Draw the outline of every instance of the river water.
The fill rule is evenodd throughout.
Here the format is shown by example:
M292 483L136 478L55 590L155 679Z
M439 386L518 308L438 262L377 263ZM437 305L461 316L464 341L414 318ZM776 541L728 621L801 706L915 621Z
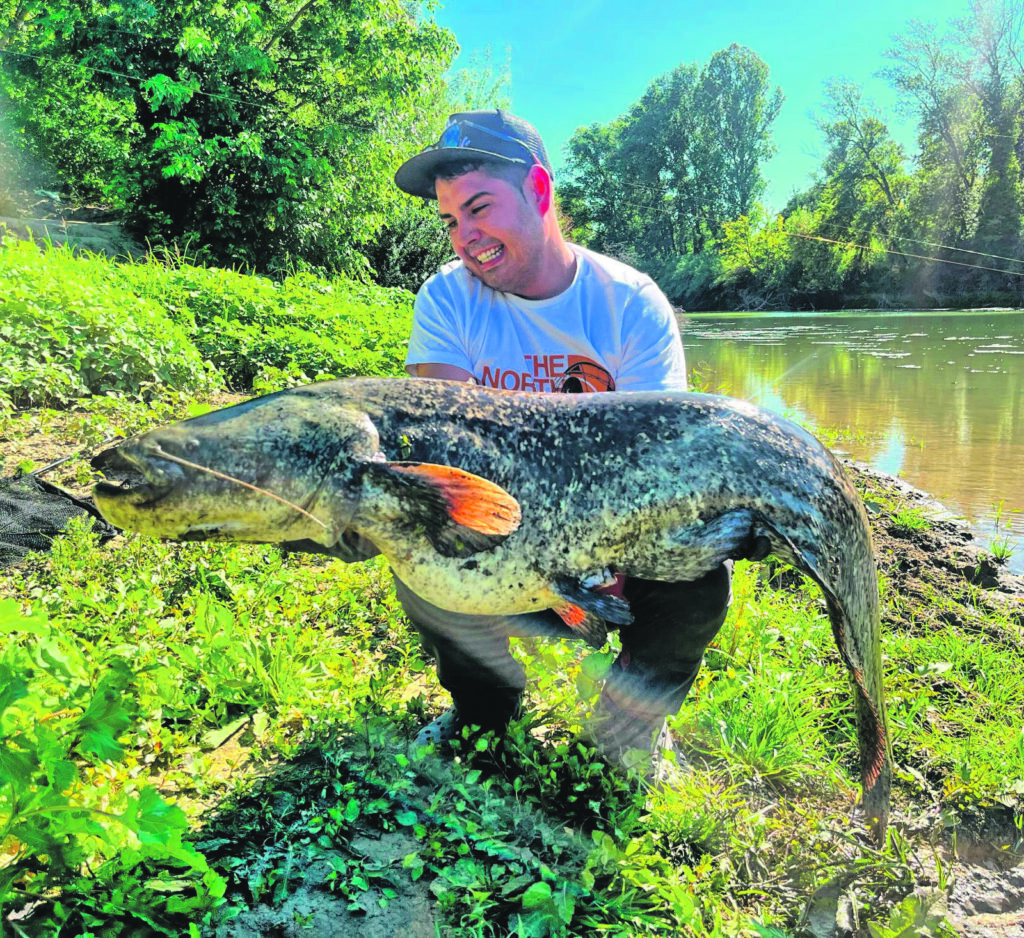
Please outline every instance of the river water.
M934 496L956 515L972 523L984 545L1005 538L1016 547L1009 566L1024 573L1024 312L970 312L797 314L682 314L680 320L689 368L701 386L743 398L817 428L839 433L831 448L900 478Z

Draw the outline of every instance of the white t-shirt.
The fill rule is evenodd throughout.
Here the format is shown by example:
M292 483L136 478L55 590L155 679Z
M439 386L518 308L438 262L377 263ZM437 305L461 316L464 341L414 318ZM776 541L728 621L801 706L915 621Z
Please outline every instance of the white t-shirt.
M684 355L676 317L667 299L651 278L620 262L572 244L578 265L572 285L551 299L531 300L491 289L467 271L461 260L450 262L422 286L416 297L406 365L437 363L459 367L473 374L480 384L510 390L533 391L574 391L686 389L686 375Z

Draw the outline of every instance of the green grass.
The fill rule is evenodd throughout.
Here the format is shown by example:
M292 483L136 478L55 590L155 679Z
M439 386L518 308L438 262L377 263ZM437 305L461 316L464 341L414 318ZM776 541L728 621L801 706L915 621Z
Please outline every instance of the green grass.
M898 531L909 532L930 529L931 522L924 510L920 508L907 506L901 506L892 513L892 524Z
M886 852L867 849L846 816L857 792L855 740L848 687L814 588L775 591L757 567L739 566L734 607L690 699L673 722L693 766L675 788L647 796L610 769L577 738L597 685L587 678L610 660L570 643L516 642L533 680L530 711L501 746L484 739L424 794L407 746L424 712L443 705L380 562L346 566L260 547L162 544L131 536L99 549L83 531L72 531L51 554L0 577L0 594L13 597L100 672L115 667L132 675L123 690L131 720L119 736L124 753L101 767L102 786L71 791L71 798L124 800L148 783L189 816L202 855L191 873L158 856L142 872L124 861L132 830L84 845L94 876L44 867L7 899L15 906L61 885L73 898L47 908L52 921L71 929L98 913L112 869L139 909L169 935L181 926L181 913L153 883L186 882L193 920L216 921L236 903L285 896L298 882L286 844L299 824L314 845L327 836L341 842L354 831L408 829L418 845L399 867L367 880L339 858L335 888L351 902L398 875L426 877L454 934L506 934L495 922L528 922L526 934L772 934L789 934L814 892L840 876L863 916L885 927L920 877L895 831ZM939 805L947 826L1013 800L1024 788L1023 698L1014 648L956 634L906 634L887 637L887 674L898 771L896 805ZM292 791L293 806L282 816L249 823L228 846L207 819L207 806L247 798L255 779L312 744L324 755L323 774ZM230 736L245 741L248 770L226 772L217 747ZM267 836L281 838L280 871L272 876L262 846ZM5 648L30 648L32 635L8 631ZM325 785L339 796L320 802Z

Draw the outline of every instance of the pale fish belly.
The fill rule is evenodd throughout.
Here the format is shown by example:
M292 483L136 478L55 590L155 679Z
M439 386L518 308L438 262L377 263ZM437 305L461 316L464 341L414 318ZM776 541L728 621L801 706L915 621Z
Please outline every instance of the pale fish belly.
M457 559L441 558L433 551L390 552L387 548L381 548L396 576L417 595L434 605L453 612L475 615L513 615L540 611L562 605L566 602L552 590L550 581L525 564L509 556L489 558L483 562L476 558Z

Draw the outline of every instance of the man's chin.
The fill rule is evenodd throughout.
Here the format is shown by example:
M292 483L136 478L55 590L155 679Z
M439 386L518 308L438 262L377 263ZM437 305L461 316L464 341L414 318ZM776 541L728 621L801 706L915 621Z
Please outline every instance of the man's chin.
M507 278L503 277L500 270L491 270L483 271L470 269L470 272L486 286L499 292L510 292L510 285Z

